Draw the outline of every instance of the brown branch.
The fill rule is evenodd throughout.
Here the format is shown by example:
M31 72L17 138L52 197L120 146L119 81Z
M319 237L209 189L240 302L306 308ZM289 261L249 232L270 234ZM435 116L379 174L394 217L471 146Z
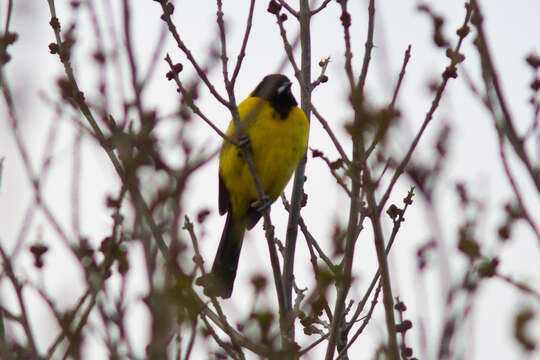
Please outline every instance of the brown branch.
M350 198L352 195L343 178L338 174L337 173L335 168L334 167L335 162L331 162L322 152L316 149L310 148L312 152L312 157L315 158L319 158L323 160L326 164L331 174L339 185ZM336 168L338 168L339 169L340 168L336 166Z
M364 330L367 325L371 319L376 305L377 305L377 300L379 296L382 286L380 281L378 285L372 300L371 306L363 321L361 325L355 333L347 344L345 348L340 352L335 360L339 360L346 356L348 350L354 343L359 336Z
M69 54L59 58L64 66L65 73L73 89L74 96L73 103L81 112L90 125L101 146L107 154L119 176L128 189L134 201L137 210L147 222L154 238L165 258L168 256L168 249L163 238L141 193L134 181L127 176L122 165L114 152L107 143L106 137L97 123L78 86L69 58ZM60 23L56 15L54 0L48 0L49 8L51 15L51 22L57 45L59 49L62 49L63 43L60 32Z
M246 28L245 30L240 52L239 53L234 71L231 79L231 83L233 87L234 87L238 75L245 55L248 41L251 30L254 10L255 0L251 0L249 12L246 24Z
M286 31L281 20L277 14L276 16L277 22L279 26L281 35L286 53L289 61L294 70L297 79L303 93L310 93L309 88L304 85L305 83L302 77L302 72L295 61L293 53L293 48L297 45L298 37L292 44L288 41ZM328 123L324 118L317 110L313 103L311 103L309 95L305 100L309 101L310 112L312 112L319 121L329 136L332 142L342 157L346 164L350 167L351 163L347 155L331 129Z
M326 7L331 1L332 0L324 0L318 8L312 10L311 13L312 16L315 15Z
M325 76L328 65L330 62L330 58L328 57L319 62L319 66L321 67L321 71L319 75L316 80L312 82L310 86L310 90L312 91L319 85L328 81L328 77L326 75Z
M405 52L402 67L398 77L398 80L390 103L388 107L389 112L393 117L395 109L395 105L400 88L405 75L407 63L409 62L411 50L411 46L410 44ZM369 157L382 137L376 134L371 145L366 151L366 155L369 159ZM380 134L383 135L385 134Z
M518 281L514 279L510 276L497 273L494 276L508 284L512 286L518 290L529 295L530 295L536 299L536 301L540 302L540 293L539 291L534 289L528 285L522 282Z
M200 253L198 244L198 240L195 234L193 224L187 215L185 215L183 229L187 230L190 235L190 239L191 239L196 261L195 262L196 266L201 270L203 277L206 277L206 272L204 268L203 258ZM233 344L236 348L241 348L236 340L235 336L230 334L233 334L234 330L229 324L220 304L215 294L211 293L210 298L211 302L215 309L222 323L226 328L225 332L229 335Z
M404 206L397 217L394 221L394 225L387 245L385 249L385 254L387 257L394 243L400 228L401 224L404 220L404 216L408 207L412 203L412 199L414 195L414 186L409 191L408 195L404 199ZM376 273L373 277L371 282L362 299L358 304L355 312L351 318L349 322L349 331L352 326L357 320L360 316L368 299L376 284L379 280L381 272L379 267Z
M296 244L300 214L300 210L304 195L305 170L307 159L307 149L296 168L293 186L286 235L286 241L284 258L283 277L283 281L285 300L285 304L287 307L287 335L292 343L295 337L294 326L294 318L292 310L292 289L294 281L294 265ZM310 99L311 95L311 41L309 4L309 0L301 0L299 12L296 14L300 24L301 64L301 77L297 77L301 85L301 106L309 122L311 115ZM284 31L283 23L280 18L276 15L284 43L288 43ZM290 63L294 63L294 58L291 50L287 53Z
M283 0L278 0L279 4L285 8L290 14L297 18L299 18L299 11L297 11L288 4L287 1Z
M0 255L2 259L2 265L3 271L7 276L11 283L14 289L18 305L21 312L20 316L18 317L20 325L22 326L29 345L31 353L33 357L38 358L38 352L33 333L30 324L27 309L27 305L25 304L22 292L23 290L23 286L14 273L12 265L10 259L5 252L3 247L0 245Z
M179 78L178 74L175 70L175 65L170 57L167 52L165 60L169 65L171 71L169 73L176 84L179 91L182 95L185 103L190 109L213 129L216 133L226 141L232 144L237 145L238 143L229 137L218 128L207 116L203 114L199 107L195 103L193 97L187 89L183 85L183 84Z
M338 284L338 291L330 331L325 360L332 360L340 333L345 309L345 303L351 284L351 278L354 250L358 233L357 229L361 204L360 206L361 193L368 195L368 201L372 202L373 193L367 192L366 179L369 185L369 171L367 167L362 134L355 134L353 138L353 159L350 171L352 180L351 193L352 193L345 247L345 253L342 263L342 277ZM350 31L351 17L347 9L347 2L341 2L341 18L345 47L345 64L344 69L347 76L355 115L354 123L356 128L361 129L360 117L361 96L357 99L353 96L358 90L362 91L369 63L374 27L374 0L370 0L369 8L368 33L366 43L366 51L358 88L355 83L352 66L352 57ZM360 168L364 173L363 186L360 181ZM383 289L387 292L391 291L388 285L383 283ZM377 226L376 219L372 219L375 232ZM379 256L379 265L384 270L383 263ZM389 328L389 339L393 338ZM392 351L393 345L390 341L390 348ZM387 312L387 320L389 315Z
M195 318L193 321L191 334L189 340L187 349L183 359L185 360L189 360L190 359L194 344L197 333L197 330L198 318Z
M365 50L363 62L360 77L359 75L358 87L362 100L364 96L364 89L365 83L367 76L370 62L371 58L371 53L374 46L373 41L374 28L375 14L375 0L370 0L368 8L368 23L367 38L365 44ZM349 65L352 58L352 52L348 51L351 55L348 59ZM348 33L348 27L346 27L346 34ZM352 77L352 69L350 74ZM346 35L346 40L348 36Z
M42 210L43 214L53 229L69 250L73 251L67 234L51 210L41 193L41 185L43 180L45 180L47 171L43 172L43 179L36 175L32 168L31 161L18 126L19 122L15 109L15 105L9 85L6 81L2 81L2 85L1 89L4 100L7 104L10 129L15 139L16 145L22 159L24 169L29 180L34 193L34 202ZM53 144L56 138L56 131L57 123L53 122L50 127L46 143L45 152L42 161L42 170L48 169L50 165L51 152L53 148ZM22 228L17 239L15 250L17 253L23 245L24 236L29 230ZM29 226L32 220L34 213L30 208L25 215L24 226ZM3 78L3 68L0 66L0 78Z
M320 114L316 107L312 103L311 108L313 114L319 121L323 128L329 136L336 149L339 153L346 165L348 169L351 169L352 165L351 161L348 157L343 148L324 117Z
M229 85L228 62L227 49L226 34L224 20L224 15L222 7L222 0L216 0L217 7L217 11L216 13L219 32L220 43L221 47L221 53L220 57L222 64L223 79L224 79L226 85ZM233 89L235 89L231 81L230 86Z
M506 154L504 150L504 136L502 132L498 131L499 145L499 152L503 165L504 171L513 191L522 213L522 215L525 220L531 228L539 243L540 243L540 232L537 226L527 208L523 199L518 185L510 168ZM494 112L492 116L495 116Z
M209 333L219 346L222 349L233 359L244 359L244 357L242 353L237 351L239 350L238 349L234 349L231 345L221 340L219 336L215 331L206 318L206 317L202 316L201 318L206 326L206 328Z
M97 124L90 109L82 97L78 95L74 101L78 108L87 120L92 128L96 137L103 148L106 152L123 182L128 189L135 202L137 211L148 223L153 237L157 244L160 251L165 259L169 259L170 255L168 249L147 205L142 197L136 185L125 176L123 168L120 162L113 151L108 147L103 133ZM188 295L195 303L200 311L224 331L228 329L227 325L223 324L219 316L209 309L194 291L191 288ZM239 344L258 354L264 355L269 353L265 347L250 341L241 334L234 330L230 335ZM68 58L62 60L65 72L76 93L81 94L75 78ZM47 0L49 4L53 24L59 23L57 18L54 4L54 0ZM56 39L56 43L61 49L62 43L60 32L60 27L53 26L53 28ZM174 269L181 277L182 270L175 265Z
M424 132L431 121L438 107L445 89L449 80L457 76L457 66L463 59L458 55L464 39L468 33L468 24L471 17L471 7L466 5L466 15L462 26L458 31L458 42L452 52L455 55L451 57L450 65L442 72L441 81L437 89L430 108L426 114L424 121L411 145L407 153L394 172L394 174L386 191L378 203L378 211L381 212L384 208L387 201L398 179L404 171L410 160Z
M178 47L186 56L195 70L199 77L203 82L214 97L227 108L231 109L232 104L219 94L206 75L205 71L200 67L198 63L189 49L182 40L171 18L169 10L167 8L167 0L158 0L161 6L163 11L162 19L167 25L169 31L175 40Z
M476 44L481 60L483 77L486 89L486 95L492 105L499 105L496 113L499 124L498 126L502 126L505 136L518 156L525 166L538 192L540 192L540 178L537 165L533 164L526 151L523 138L519 136L515 128L515 123L506 102L491 55L483 27L483 16L476 0L471 0L471 7L474 11L473 24L478 31L478 35Z

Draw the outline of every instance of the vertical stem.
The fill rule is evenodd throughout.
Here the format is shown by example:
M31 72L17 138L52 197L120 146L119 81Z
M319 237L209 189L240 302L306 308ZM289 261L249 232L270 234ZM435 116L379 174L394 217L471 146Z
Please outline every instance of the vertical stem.
M287 313L287 330L290 341L294 340L294 318L291 313L292 309L292 290L294 279L294 257L298 230L299 214L304 192L303 188L307 158L305 153L298 165L295 174L290 207L286 236L286 244L284 260L283 279L285 302ZM309 0L301 0L299 13L301 54L301 68L303 84L301 86L301 106L309 121L311 110L310 105L311 83L311 49L310 26L311 16L309 6Z
M388 344L388 351L389 359L395 360L399 360L399 353L397 341L393 303L393 299L390 276L388 267L387 256L385 250L384 237L382 231L380 215L377 209L377 204L375 198L375 184L372 180L367 163L365 163L364 172L364 184L369 188L366 192L366 196L370 213L369 215L373 228L374 239L378 262L381 275L381 281L383 292L383 303L385 310L385 316L387 328ZM365 160L365 151L363 153L364 158Z
M354 139L353 144L353 157L351 170L353 174L351 177L352 182L351 189L351 202L345 247L341 273L337 280L338 284L338 292L334 310L334 315L329 332L330 333L325 360L331 360L334 358L334 354L337 341L340 334L340 328L343 324L343 315L345 308L345 303L351 282L351 276L355 244L357 236L357 226L359 219L361 191L359 163L360 165L360 159L358 141ZM358 111L355 117L358 118Z

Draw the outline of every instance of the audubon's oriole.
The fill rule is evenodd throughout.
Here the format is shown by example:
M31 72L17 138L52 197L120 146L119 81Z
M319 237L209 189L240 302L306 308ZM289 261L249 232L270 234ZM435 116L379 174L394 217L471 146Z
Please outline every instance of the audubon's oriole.
M282 192L306 150L309 128L309 123L303 111L298 107L295 99L291 92L291 82L285 75L273 74L265 77L245 101L238 106L241 130L248 140L253 163L267 199L267 206L275 201ZM232 292L245 230L253 228L262 216L262 210L252 176L237 146L225 141L220 152L219 173L219 211L221 215L227 213L226 222L208 281L203 281L206 293L225 298L230 298ZM230 139L239 140L232 120L226 133Z

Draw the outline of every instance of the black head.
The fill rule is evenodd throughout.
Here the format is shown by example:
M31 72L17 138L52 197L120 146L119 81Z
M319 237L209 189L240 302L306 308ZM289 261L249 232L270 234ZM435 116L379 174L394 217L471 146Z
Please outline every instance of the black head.
M258 85L252 93L251 96L258 97L268 101L280 116L283 120L286 118L293 107L297 105L297 102L291 92L291 86L292 84L286 76L279 74L272 74L266 76Z

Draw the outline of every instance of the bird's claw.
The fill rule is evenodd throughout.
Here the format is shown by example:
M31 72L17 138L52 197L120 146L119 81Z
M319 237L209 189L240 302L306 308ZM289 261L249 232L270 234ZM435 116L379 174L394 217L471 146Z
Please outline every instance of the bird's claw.
M253 202L251 206L261 213L265 210L271 205L272 201L269 196L265 195L262 198L257 200L258 201Z
M249 137L246 135L241 135L238 139L238 147L248 150L251 148L251 145Z

